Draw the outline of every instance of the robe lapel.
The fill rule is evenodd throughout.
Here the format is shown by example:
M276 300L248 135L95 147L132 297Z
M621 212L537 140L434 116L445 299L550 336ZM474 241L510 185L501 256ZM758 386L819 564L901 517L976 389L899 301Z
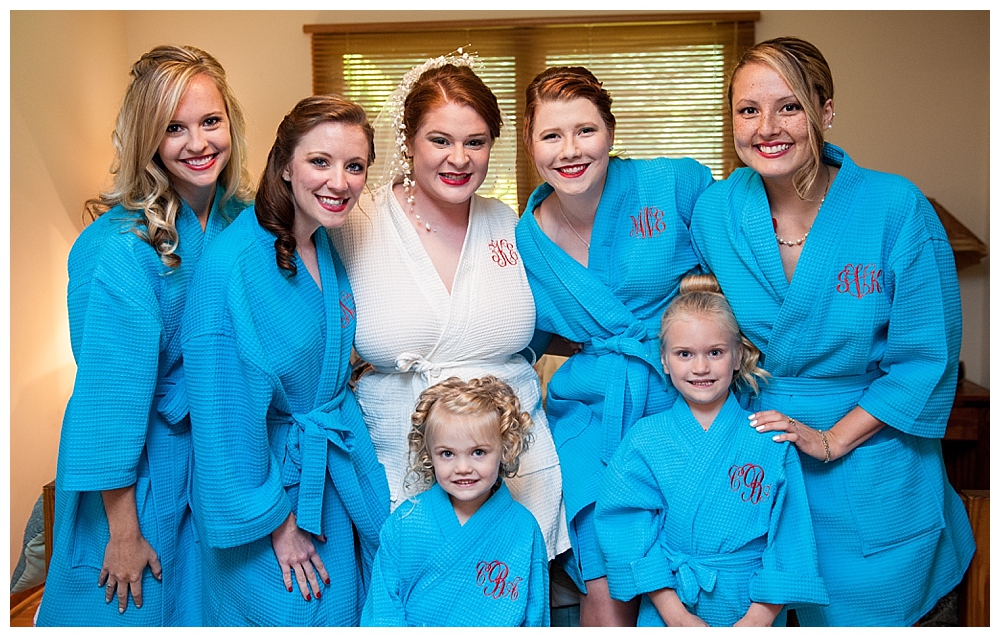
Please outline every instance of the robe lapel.
M354 303L348 287L344 268L336 268L335 261L340 259L333 250L326 229L320 228L313 235L316 247L319 266L325 317L321 317L325 324L325 350L320 378L317 386L316 405L321 405L338 395L343 384L343 373L351 367L344 364L345 341L345 332L350 332L351 336L349 342L353 340L353 329L346 330L344 323L353 320Z
M425 501L431 503L444 541L437 551L428 556L414 577L415 586L409 595L420 597L423 591L440 590L449 581L460 584L468 581L469 574L457 571L455 567L466 567L472 556L488 554L492 538L505 543L502 533L496 533L497 529L503 528L502 519L513 503L509 490L504 486L491 496L473 516L462 526L458 521L447 494L438 484L434 486Z
M576 337L583 341L598 335L600 329L607 334L616 334L639 320L611 291L595 274L574 260L545 234L531 215L527 215L526 221L530 243L525 249L530 249L538 253L534 260L538 264L545 263L549 264L545 272L536 276L540 282L550 277L560 282L573 297L579 307L571 316L564 316ZM599 316L589 311L591 307L598 308Z
M706 497L706 493L717 488L722 476L718 473L727 469L723 457L732 447L734 432L732 428L738 424L739 418L734 418L733 414L741 409L734 394L731 392L715 420L708 430L704 430L694 417L684 399L677 400L672 409L679 432L690 446L692 459L690 476L686 481L692 488L679 490L676 499L671 502L672 516L677 515L681 519L695 520L703 502L709 501Z
M779 376L794 374L798 370L793 366L802 361L799 355L799 335L809 324L811 314L823 304L823 299L836 282L830 275L838 270L835 260L843 238L850 230L850 216L857 190L858 174L845 162L830 189L805 243L791 283L775 320L766 355L769 370ZM837 158L837 164L844 158Z

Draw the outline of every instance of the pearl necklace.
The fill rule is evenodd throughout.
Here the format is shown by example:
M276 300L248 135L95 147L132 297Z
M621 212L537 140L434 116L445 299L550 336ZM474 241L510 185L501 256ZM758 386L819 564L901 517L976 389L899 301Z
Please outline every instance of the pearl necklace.
M799 246L806 240L812 228L812 224L810 227L805 234L805 235L796 241L786 241L779 236L776 229L777 221L772 217L775 227L775 237L779 245L790 247L788 248ZM830 186L830 174L828 166L826 170L827 181L825 191L820 203L817 213L824 203Z
M557 196L556 200L556 204L562 216L573 233L579 240L581 242L585 245L589 252L590 247L590 243L585 240L577 231L572 224L565 213Z
M418 227L421 224L427 232L431 232L433 227L425 220L421 220L421 216L415 213L414 208L415 197L411 192L409 183L404 183L404 189L406 196L406 200L409 205L409 213L416 219Z

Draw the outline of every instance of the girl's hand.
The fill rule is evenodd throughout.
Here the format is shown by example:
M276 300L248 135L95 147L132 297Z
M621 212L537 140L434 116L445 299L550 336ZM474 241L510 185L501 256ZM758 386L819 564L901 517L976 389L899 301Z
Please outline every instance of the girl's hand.
M311 600L310 588L317 599L321 598L321 591L316 574L327 584L331 581L321 559L317 553L311 535L297 526L294 513L290 513L286 521L271 534L272 546L281 569L284 583L287 590L292 593L292 573L293 571L300 591L306 602Z
M749 416L749 424L761 433L775 431L780 432L771 439L777 442L788 441L794 443L801 452L821 461L834 460L833 449L834 437L831 431L825 431L826 443L824 445L824 435L819 431L775 410L768 410L754 413Z
M99 577L98 586L106 586L105 592L106 604L110 602L117 592L119 613L124 613L127 607L130 591L137 610L142 607L142 577L147 564L155 578L161 579L162 571L156 552L141 534L131 535L125 537L113 534L107 544Z
M735 627L770 627L783 606L782 604L772 604L752 602L745 615L733 625Z
M649 598L665 623L669 627L705 627L709 626L704 620L687 610L679 598L674 589L664 588L648 593Z

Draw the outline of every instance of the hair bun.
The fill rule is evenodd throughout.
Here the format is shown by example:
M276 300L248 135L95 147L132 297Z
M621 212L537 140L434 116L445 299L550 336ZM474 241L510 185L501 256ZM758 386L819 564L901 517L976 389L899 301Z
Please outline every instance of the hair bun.
M692 274L684 277L680 284L679 294L697 293L701 292L721 294L722 290L713 274Z

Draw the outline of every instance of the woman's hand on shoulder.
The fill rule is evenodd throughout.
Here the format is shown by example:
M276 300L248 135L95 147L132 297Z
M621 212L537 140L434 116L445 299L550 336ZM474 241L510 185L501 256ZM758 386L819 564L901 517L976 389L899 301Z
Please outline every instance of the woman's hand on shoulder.
M796 445L800 452L822 461L829 460L828 446L824 444L823 434L818 430L808 426L776 410L767 410L754 413L749 416L749 425L761 433L770 432L779 432L771 438L776 442L790 442Z
M271 533L272 547L280 566L285 587L289 592L293 592L292 579L293 572L303 599L310 601L313 594L318 600L322 595L317 575L326 585L330 582L328 574L322 561L315 548L311 534L297 527L295 514L291 512L284 523Z

